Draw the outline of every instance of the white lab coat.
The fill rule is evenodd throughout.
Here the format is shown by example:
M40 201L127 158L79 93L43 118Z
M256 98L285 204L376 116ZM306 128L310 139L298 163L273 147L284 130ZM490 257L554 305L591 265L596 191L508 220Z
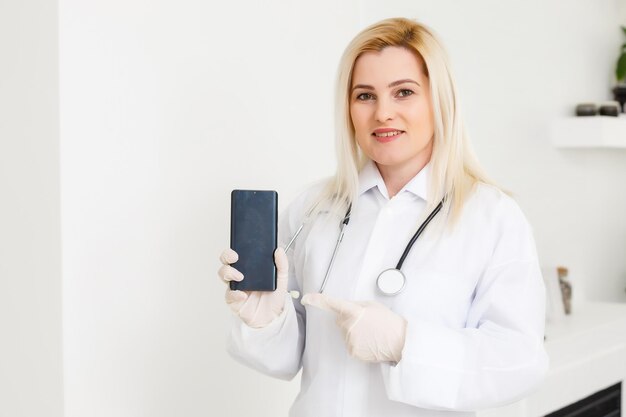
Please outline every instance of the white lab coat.
M494 407L519 399L537 386L547 370L548 362L543 345L544 317L544 288L530 227L516 202L492 186L479 185L464 207L462 216L452 232L437 233L439 223L433 221L411 250L402 268L408 280L402 294L390 297L378 294L375 280L381 271L396 265L407 243L425 216L429 169L428 165L394 197L389 199L384 183L375 165L371 162L361 171L359 195L325 291L329 295L348 300L377 300L408 320L406 341L399 364L362 362L349 356L333 314L311 307L304 308L298 300L287 299L283 314L264 329L251 329L234 316L228 351L234 358L266 374L291 380L302 367L301 390L290 411L291 417L408 417L475 416L473 410ZM322 213L315 221L308 222L288 254L290 263L290 287L304 294L318 291L330 259L339 230L340 219ZM282 214L279 229L281 243L285 246L302 222L318 188L304 193Z

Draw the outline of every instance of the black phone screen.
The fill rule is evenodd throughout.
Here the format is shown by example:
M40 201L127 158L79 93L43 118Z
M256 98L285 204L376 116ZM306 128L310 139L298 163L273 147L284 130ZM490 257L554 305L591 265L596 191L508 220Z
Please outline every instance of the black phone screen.
M276 271L273 254L277 246L277 223L278 197L276 191L249 190L233 190L231 194L231 228L230 233L231 247L239 256L238 261L231 265L245 275L241 282L231 281L229 287L234 290L274 291L276 287Z

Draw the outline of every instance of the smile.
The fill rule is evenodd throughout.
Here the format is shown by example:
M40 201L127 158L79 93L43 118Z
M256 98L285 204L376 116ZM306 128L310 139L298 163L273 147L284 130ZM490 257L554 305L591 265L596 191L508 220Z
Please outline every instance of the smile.
M379 143L385 143L390 142L396 139L405 132L404 131L392 129L378 129L371 134Z
M382 138L389 137L397 136L404 132L399 130L393 130L395 131L379 132L380 133L374 132L373 134L374 136Z

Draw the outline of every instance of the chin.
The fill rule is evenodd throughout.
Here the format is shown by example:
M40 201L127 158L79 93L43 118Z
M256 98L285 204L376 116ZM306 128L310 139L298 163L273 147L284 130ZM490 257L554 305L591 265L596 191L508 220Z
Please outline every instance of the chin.
M385 166L389 166L389 167L402 165L406 162L406 158L403 158L397 155L376 155L370 156L370 160L371 159L378 164Z

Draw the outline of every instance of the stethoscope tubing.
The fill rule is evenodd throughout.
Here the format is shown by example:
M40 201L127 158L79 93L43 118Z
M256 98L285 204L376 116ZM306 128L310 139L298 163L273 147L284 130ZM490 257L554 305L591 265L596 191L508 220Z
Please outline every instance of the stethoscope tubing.
M382 292L387 295L395 295L403 290L406 282L405 274L400 270L403 264L412 248L419 237L428 225L441 210L445 200L445 196L436 207L422 223L406 246L395 268L390 268L380 273L377 281L377 285ZM350 205L342 221L339 234L327 269L324 278L320 287L319 293L323 293L331 273L335 262L340 245L345 233L345 229L350 220L352 204ZM403 281L400 289L391 293L387 293L383 291L379 282L382 275L393 270L398 271L402 276ZM298 229L285 248L285 252L289 249L303 229L305 222L303 222Z
M407 245L401 257L396 266L396 270L400 270L407 256L414 244L425 229L435 216L439 213L443 206L444 200L443 198L442 200L436 207L429 215L420 226Z
M336 243L326 272L322 283L319 291L320 295L324 290L329 277L337 255L339 247L344 235L346 226L347 226L350 220L351 210L352 205L350 204L342 222L339 235Z
M303 228L305 223L303 222L298 229L284 249L285 252L287 252L300 233L301 232Z

